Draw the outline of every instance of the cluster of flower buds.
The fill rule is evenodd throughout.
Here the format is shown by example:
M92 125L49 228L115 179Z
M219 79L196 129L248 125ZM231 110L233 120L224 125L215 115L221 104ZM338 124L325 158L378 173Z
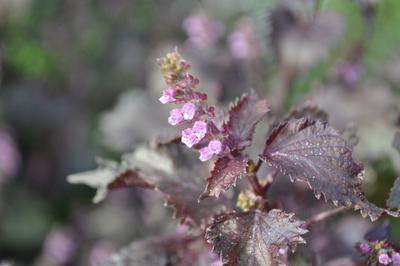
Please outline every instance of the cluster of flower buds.
M367 265L381 265L400 266L400 255L399 251L394 249L391 244L386 241L366 241L368 242L363 242L358 245L358 248L361 253L366 259Z
M190 66L179 54L176 49L175 51L158 60L162 74L168 87L164 89L162 95L159 100L162 104L173 103L181 106L171 110L168 121L172 126L181 125L185 127L182 131L181 142L190 148L198 150L200 154L199 160L203 161L208 161L215 155L223 153L224 149L222 132L217 127L213 121L215 118L215 108L211 106L206 106L207 95L194 90L199 83L198 78L189 73Z

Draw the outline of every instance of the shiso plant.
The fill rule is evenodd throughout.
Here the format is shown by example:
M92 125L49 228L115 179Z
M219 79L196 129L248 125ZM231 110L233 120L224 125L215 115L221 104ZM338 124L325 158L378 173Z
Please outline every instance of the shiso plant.
M159 99L160 103L173 105L168 120L169 124L180 129L180 134L167 139L157 140L142 145L133 152L123 156L121 162L101 161L98 169L68 176L70 183L82 183L98 188L94 202L102 201L108 191L130 187L155 190L163 196L168 206L172 206L180 223L188 227L188 231L134 243L110 259L105 265L141 265L145 266L170 265L278 266L290 264L290 255L299 244L306 244L305 237L313 225L338 213L352 209L358 210L363 217L375 221L383 215L400 216L400 178L395 182L388 199L386 208L379 207L367 200L362 190L364 166L354 158L352 151L353 146L343 134L328 124L326 113L315 106L304 105L284 115L272 114L267 100L261 99L253 89L231 103L228 110L207 104L207 94L201 92L199 79L191 71L189 63L175 50L158 61L166 86ZM272 199L269 192L274 189L273 182L286 177L293 181L304 181L318 200L322 198L336 206L303 220L296 218L296 214L287 212L278 201L281 195ZM358 244L357 248L365 259L365 265L400 265L399 251L387 241L371 241ZM252 158L247 152L247 148L253 145L253 135L257 126L269 128L263 147L255 147L260 150L258 158ZM246 185L233 188L239 179L246 180ZM398 148L400 136L396 136L393 147Z

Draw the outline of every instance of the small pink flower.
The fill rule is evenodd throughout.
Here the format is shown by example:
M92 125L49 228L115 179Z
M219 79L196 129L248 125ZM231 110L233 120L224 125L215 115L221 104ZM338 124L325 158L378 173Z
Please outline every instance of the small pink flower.
M214 154L219 154L221 151L222 147L222 143L218 140L211 140L208 145L209 150Z
M179 109L173 109L170 111L170 115L168 119L168 123L172 125L176 125L183 121L184 118L183 117L182 111Z
M183 114L183 118L186 120L192 120L194 118L196 111L196 105L190 102L184 104L181 110Z
M182 135L181 142L185 144L186 146L190 148L194 145L198 143L200 141L197 137L193 132L192 128L188 128L182 131Z
M204 162L204 161L208 161L209 160L213 157L214 153L208 148L210 147L204 147L199 150L200 154L199 159Z
M359 247L362 253L366 254L367 253L371 250L371 249L368 243L366 242L362 242L364 243L361 243Z
M218 154L221 152L222 146L221 142L218 140L213 140L209 142L208 146L203 148L199 150L200 154L200 155L199 159L202 161L207 161L211 159L214 154Z
M379 263L385 265L389 265L391 262L391 260L389 256L387 255L389 254L383 253L379 255L378 258Z
M391 258L394 266L400 266L400 253L396 252L392 254Z
M193 126L192 130L194 135L199 139L199 141L204 138L207 132L207 123L203 121L196 121Z
M170 87L164 90L162 95L159 99L159 100L162 104L171 103L175 101L176 99L174 98L175 94L175 90L172 88Z

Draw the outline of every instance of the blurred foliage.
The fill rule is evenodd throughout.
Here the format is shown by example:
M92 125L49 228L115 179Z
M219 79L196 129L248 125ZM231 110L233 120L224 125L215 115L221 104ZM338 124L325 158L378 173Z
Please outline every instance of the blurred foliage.
M161 55L165 49L177 45L197 63L196 69L209 79L201 77L205 88L210 84L222 89L214 94L230 99L241 93L236 88L247 90L248 84L258 84L258 91L270 92L279 69L273 53L267 47L270 27L267 23L268 14L280 1L276 0L222 1L207 0L197 1L176 0L170 1L140 0L91 1L73 0L24 0L25 12L18 16L0 21L0 64L1 68L0 107L0 127L9 129L16 139L22 158L22 164L15 178L4 185L0 183L0 261L8 257L31 266L42 254L43 243L51 229L58 225L73 227L82 244L78 265L87 265L88 254L92 244L101 239L99 235L84 232L86 222L93 219L93 210L104 206L93 206L90 200L91 189L68 185L65 181L66 174L93 168L95 154L116 160L121 154L104 143L104 137L98 128L100 116L115 104L120 94L133 88L133 92L147 92L156 101L159 90L155 59ZM362 60L363 70L362 81L369 81L380 72L389 59L399 55L400 49L400 0L381 0L378 6L375 17L368 21L356 1L344 0L321 0L320 10L325 11L335 11L342 15L346 24L345 35L328 56L308 70L298 74L289 88L284 107L288 109L306 100L317 86L328 80L332 66L338 58L345 58L358 42L366 42ZM181 25L185 18L203 9L212 18L221 20L225 27L225 32L218 42L208 50L189 49ZM262 47L258 65L231 59L228 44L229 35L243 16L253 22ZM386 154L379 159L368 162L375 172L380 185L371 190L370 199L382 206L395 177L400 174L392 157ZM131 211L133 216L141 214L144 205L155 205L156 199L149 203L143 201L144 196L136 192L118 195L109 205L125 203L128 207L133 200L139 212ZM158 209L145 212L150 218L141 222L149 224L150 232L165 230L161 224L164 218ZM165 116L166 110L137 109L139 113L131 116L146 119L148 110ZM400 244L400 223L398 219L391 219L391 227ZM99 228L107 227L107 219L119 219L105 214L106 219L97 222ZM120 217L133 225L136 217ZM348 91L350 96L358 93L357 89ZM164 125L155 120L160 132ZM139 139L149 136L128 136ZM298 258L298 265L307 264ZM123 234L131 228L121 228ZM132 132L122 127L121 132ZM3 0L4 4L14 0ZM249 73L259 78L249 77Z

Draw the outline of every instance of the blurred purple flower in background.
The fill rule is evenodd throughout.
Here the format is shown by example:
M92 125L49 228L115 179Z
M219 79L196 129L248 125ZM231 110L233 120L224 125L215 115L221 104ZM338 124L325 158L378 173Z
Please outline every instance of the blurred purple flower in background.
M43 260L45 265L56 265L58 266L63 265L70 261L74 257L76 250L76 244L70 234L66 230L57 228L51 231L47 237L44 243L43 248Z
M188 44L193 46L196 48L205 48L216 43L223 34L224 32L224 26L221 22L212 19L205 14L200 13L189 16L185 19L183 23L183 28L188 36L188 41L187 39Z
M251 60L257 57L259 53L259 48L253 26L248 20L243 20L238 23L234 32L228 37L229 47L233 57L240 60Z
M98 266L102 265L108 260L115 250L112 244L110 243L101 241L97 243L93 246L91 251L89 257L90 266Z
M3 130L0 130L0 182L6 179L15 175L18 169L19 164L20 160L20 155L15 142L11 135L7 132Z

